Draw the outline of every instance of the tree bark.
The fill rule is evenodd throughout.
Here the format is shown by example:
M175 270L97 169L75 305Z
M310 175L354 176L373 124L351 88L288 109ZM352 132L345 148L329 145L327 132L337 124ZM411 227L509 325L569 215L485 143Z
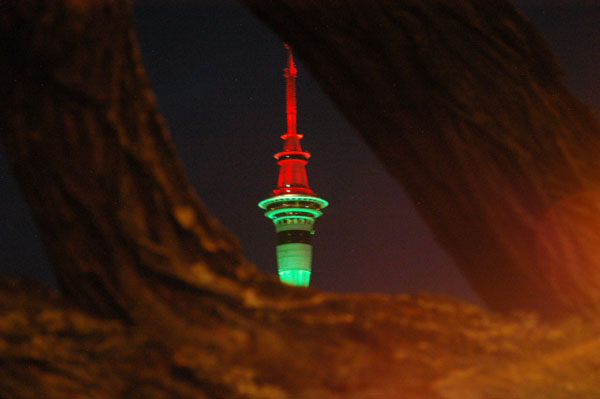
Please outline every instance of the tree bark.
M479 296L494 310L531 309L550 317L573 311L598 312L600 305L600 227L600 175L599 171L600 127L597 117L565 88L554 57L526 19L504 0L476 0L464 2L442 0L364 1L360 0L315 2L296 0L269 1L243 0L261 19L291 45L333 101L404 187L438 240L454 260Z
M312 301L274 310L254 308L255 319L262 316L263 324L250 330L230 329L228 339L223 338L219 345L209 344L203 338L192 344L175 346L150 337L141 328L89 315L68 304L55 294L34 283L2 279L0 285L0 389L3 399L141 398L226 399L245 398L268 399L370 399L389 398L418 399L465 399L595 398L599 396L600 322L576 317L551 325L540 322L532 315L501 316L446 297L426 295L384 296L321 294ZM223 326L212 323L204 328L224 331Z
M500 316L448 298L429 296L373 296L324 294L312 289L289 288L262 274L245 260L234 239L207 213L186 180L145 78L132 29L130 3L114 0L24 0L0 5L0 128L24 195L33 211L61 287L62 296L31 283L0 278L0 395L9 398L323 398L484 398L571 396L598 395L599 322L575 317L552 325L540 323L532 316ZM594 292L583 284L579 301L564 288L548 289L550 277L523 278L537 268L522 270L521 246L504 233L537 223L517 193L529 194L551 227L573 209L561 195L596 186L590 168L597 124L590 114L557 83L555 71L538 72L533 66L553 66L546 56L526 53L518 44L538 40L516 13L506 9L500 26L488 27L493 9L478 1L456 5L430 1L397 3L392 14L388 2L350 2L341 10L336 2L294 3L299 40L283 27L278 28L313 66L319 78L346 111L363 100L361 115L351 117L390 166L396 164L407 187L430 205L428 220L458 259L475 260L479 250L495 250L480 276L499 280L488 300L503 289L508 303L496 308L543 307L523 294L513 295L503 282L513 272L517 288L534 290L542 302L580 310ZM475 30L479 45L495 46L514 58L476 58L468 82L452 66L467 53L467 40L458 41L446 60L438 60L431 55L446 26L442 15L473 23L456 26L456 37ZM398 35L389 59L388 37L361 36L375 20L384 28L393 22L396 29L425 29L423 35ZM540 130L509 130L516 112L508 103L510 89L522 94L510 98ZM486 63L522 84L504 87L478 68ZM273 16L290 10L284 1L252 4ZM558 148L570 158L539 164L535 148L553 158ZM419 66L424 75L412 82L419 56L439 64ZM567 205L550 212L550 191ZM330 25L316 29L306 25L309 15ZM497 212L515 216L501 229ZM455 238L476 225L471 241ZM588 225L581 219L571 226L576 233ZM581 195L583 216L592 197ZM445 86L457 99L453 102L440 93ZM496 191L504 194L486 205L483 201ZM564 276L584 275L581 269L569 269ZM569 122L577 136L563 132ZM497 115L489 113L490 104L498 104ZM505 259L507 270L492 267ZM387 106L384 117L374 104ZM322 54L326 47L332 49L329 60ZM414 41L434 47L420 50ZM492 86L484 91L480 79ZM515 191L514 175L522 191ZM543 116L553 117L540 126ZM378 63L370 62L374 50ZM482 167L476 175L470 167Z
M33 0L4 4L0 32L3 52L0 70L2 77L1 116L3 123L2 136L25 197L32 209L62 292L70 301L87 310L131 323L151 325L160 334L170 334L178 326L189 332L187 320L225 320L230 307L242 300L244 283L250 284L262 293L247 293L258 298L285 291L275 280L260 274L243 257L236 241L204 208L188 183L146 78L132 28L130 3L116 0L73 2L57 0L44 3Z

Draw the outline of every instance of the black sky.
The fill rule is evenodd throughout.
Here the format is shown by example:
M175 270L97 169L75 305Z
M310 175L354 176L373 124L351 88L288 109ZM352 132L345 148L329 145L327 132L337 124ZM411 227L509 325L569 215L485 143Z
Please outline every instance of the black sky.
M267 197L276 184L277 166L271 155L280 150L282 142L278 137L285 131L285 90L282 72L286 59L286 53L280 40L242 7L233 2L181 1L141 1L137 3L135 10L136 25L148 74L190 179L207 206L240 240L247 256L264 270L275 274L275 230L255 204ZM397 293L421 291L437 291L475 301L476 297L422 222L400 186L390 177L313 81L300 61L298 84L298 128L305 136L302 146L313 154L307 169L311 188L332 204L316 224L312 285L326 290ZM600 1L519 0L515 2L532 20L555 52L566 73L565 81L585 103L600 111ZM19 193L2 148L0 155L0 273L33 276L51 284L55 283L29 212Z

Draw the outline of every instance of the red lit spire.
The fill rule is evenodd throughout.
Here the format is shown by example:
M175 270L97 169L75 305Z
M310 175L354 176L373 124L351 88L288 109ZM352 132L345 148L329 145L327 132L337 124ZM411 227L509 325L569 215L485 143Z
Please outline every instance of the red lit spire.
M296 122L297 112L295 80L297 76L297 69L294 62L290 46L286 44L284 45L288 51L288 67L284 69L284 76L286 79L286 102L287 124L288 129L287 134L290 135L297 135Z
M297 133L296 122L297 118L296 89L295 80L297 76L297 69L293 59L292 51L289 45L285 44L285 46L288 51L288 66L284 70L284 76L286 79L286 103L287 125L287 132L280 137L285 140L282 152L275 154L277 160L280 167L278 182L278 188L273 191L273 195L288 194L315 194L309 187L305 167L310 154L302 150L300 140L303 136Z

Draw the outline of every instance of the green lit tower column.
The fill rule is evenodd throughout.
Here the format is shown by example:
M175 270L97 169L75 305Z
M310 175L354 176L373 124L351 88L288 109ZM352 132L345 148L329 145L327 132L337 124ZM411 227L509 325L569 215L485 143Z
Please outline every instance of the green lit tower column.
M284 141L284 147L282 152L274 154L280 167L277 187L269 198L262 201L257 205L266 211L265 216L273 221L277 236L277 245L276 250L280 280L285 283L298 286L309 286L311 273L312 247L311 242L314 231L315 220L322 215L322 209L328 205L327 201L318 197L309 187L305 167L311 154L301 149L300 142L302 135L297 133L296 126L296 117L297 113L295 80L297 75L297 71L290 47L286 45L288 52L288 66L284 69L286 81L286 96L287 132L281 136Z

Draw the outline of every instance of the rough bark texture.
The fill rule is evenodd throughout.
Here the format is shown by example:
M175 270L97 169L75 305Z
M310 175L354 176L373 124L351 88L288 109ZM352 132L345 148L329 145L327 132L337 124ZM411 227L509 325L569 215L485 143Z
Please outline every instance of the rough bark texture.
M532 316L501 316L445 297L336 295L283 286L259 272L243 258L234 239L206 212L188 185L146 81L132 30L130 4L119 0L25 0L0 4L0 131L26 198L32 208L63 292L61 296L33 283L0 278L0 397L5 398L358 398L463 398L600 397L598 321L575 316L552 325L540 323ZM486 298L498 308L538 307L548 302L569 310L593 303L594 262L585 273L565 255L589 256L585 245L563 252L566 271L549 269L569 283L550 290L552 277L527 278L541 267L532 260L531 269L525 269L521 227L534 226L543 219L559 244L573 235L556 223L574 209L567 193L579 193L581 217L569 225L576 234L586 227L595 182L591 170L596 123L592 116L557 83L552 62L543 50L524 52L539 41L519 16L500 3L433 1L413 2L351 2L292 2L298 17L292 20L289 2L255 2L252 6L295 45L345 112L364 109L351 118L416 197L430 205L421 207L437 234L465 267L479 258L480 279L472 279L481 293L494 279L499 283ZM503 284L512 272L517 289L540 295L538 300ZM368 30L376 20L381 32L396 29L394 40ZM503 307L494 298L501 292L511 301ZM497 5L505 17L495 23ZM580 296L571 293L572 286L581 288ZM543 153L555 160L542 163ZM432 56L446 50L446 59ZM469 244L460 235L471 233Z
M350 120L394 176L402 183L440 243L448 251L480 297L494 310L532 309L549 316L575 310L598 312L600 305L600 228L600 160L600 126L595 115L564 88L559 68L548 48L529 23L504 0L450 1L446 0L318 1L286 0L271 2L244 0L250 8L292 46L345 116Z
M145 77L132 27L130 3L116 0L72 2L59 0L46 2L32 0L4 4L0 24L3 53L0 72L2 76L1 115L3 125L2 136L24 194L32 209L63 294L78 306L99 314L118 318L129 323L144 323L169 333L178 326L187 332L186 319L209 320L226 318L227 309L243 295L240 283L245 282L267 295L284 291L274 280L260 275L243 257L234 238L206 212L188 183ZM165 319L163 323L154 323L157 318Z
M506 317L484 311L472 305L444 297L428 296L377 296L318 294L311 301L277 310L255 309L256 318L263 318L262 328L229 330L229 339L209 346L200 338L196 344L173 346L148 338L141 328L125 326L121 323L95 317L75 309L41 286L26 282L0 280L0 390L3 398L191 398L322 399L329 398L362 399L465 399L597 398L600 394L600 323L575 317L554 325L543 324L531 315Z

